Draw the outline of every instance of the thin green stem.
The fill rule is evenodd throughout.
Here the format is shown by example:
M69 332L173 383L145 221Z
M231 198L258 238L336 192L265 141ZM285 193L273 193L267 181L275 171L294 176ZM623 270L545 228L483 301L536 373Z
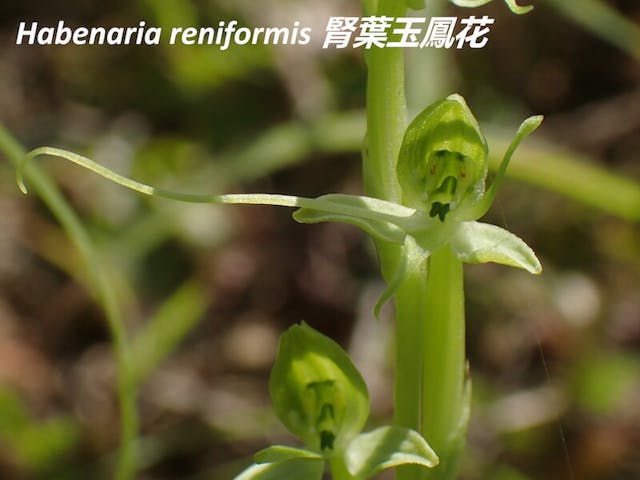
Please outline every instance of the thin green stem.
M464 319L462 267L448 247L444 247L430 257L427 268L422 262L409 261L406 278L397 291L396 304L395 424L421 432L440 457L441 465L427 475L433 479L451 478L455 471L455 461L464 433L461 429L464 415ZM367 56L369 75L367 99L367 145L363 165L365 188L368 195L397 202L402 200L396 177L396 163L406 124L404 89L404 64L402 51L391 49L372 49ZM388 281L398 265L399 252L396 247L379 241L377 247L384 276ZM396 17L406 15L405 2L380 0L376 14ZM397 473L398 480L416 480L427 478L426 470L415 467L401 467Z
M364 153L363 170L365 189L368 195L400 203L401 195L396 175L396 164L406 125L406 110L404 86L404 57L401 49L373 49L367 54L368 78L367 101L367 147ZM421 334L423 315L422 297L426 287L425 270L418 265L408 265L407 279L400 285L396 298L396 345L394 399L394 423L420 432L421 414L421 379L422 373ZM384 242L376 242L383 277L388 281L392 280L394 271L398 268L400 251L397 247ZM406 16L405 2L396 0L380 0L376 14L394 17ZM421 474L420 467L407 466L397 469L397 480L417 480Z
M398 48L372 48L367 55L368 78L367 95L367 139L363 165L364 184L367 195L399 203L401 199L395 170L398 155L406 126L406 113L404 79L404 52ZM376 16L402 17L406 15L406 8L402 0L380 0Z
M342 456L337 456L332 458L329 462L331 472L332 480L355 480L355 477L349 473L345 464Z
M425 265L409 264L407 268L407 277L397 290L395 307L396 311L395 369L394 402L394 424L421 432L422 400L422 347L424 302L427 274ZM419 480L421 473L421 467L413 466L399 467L396 476L397 480ZM430 438L426 437L426 441L430 443Z
M120 308L114 294L114 290L87 233L78 218L57 189L44 173L34 165L27 165L24 173L30 184L58 220L78 249L86 264L93 287L96 300L101 306L105 314L113 343L117 372L117 387L119 403L121 411L120 453L115 478L119 480L130 480L135 476L136 460L135 444L138 427L138 418L136 406L136 390L129 370L129 348L127 343L125 327ZM0 149L16 168L22 163L26 153L13 137L0 125Z
M422 336L423 373L422 371L422 433L440 458L440 464L432 470L425 471L424 479L451 479L455 477L457 458L463 445L466 431L467 410L465 390L465 325L462 263L454 255L448 245L432 253L428 260L428 273L427 277Z
M386 48L373 48L367 52L366 58L368 71L367 98L367 122L366 145L363 155L363 173L365 190L367 195L393 202L400 203L400 191L395 170L400 147L406 126L406 110L404 84L404 55L402 49ZM400 260L400 248L387 242L377 241L376 246L383 276L387 281L391 280ZM368 12L379 16L400 17L407 15L405 1L392 0L378 0L376 12ZM419 404L419 398L415 398L396 385L395 391L396 403L395 412L402 412L410 406L414 407ZM403 357L401 364L412 370L419 369L419 364L414 364L412 368ZM404 326L398 321L398 338L407 337L403 332ZM417 428L418 424L410 425L403 422L398 424L412 428ZM366 2L365 7L372 8L372 2ZM416 377L416 371L412 371L410 377ZM401 351L403 347L395 349Z

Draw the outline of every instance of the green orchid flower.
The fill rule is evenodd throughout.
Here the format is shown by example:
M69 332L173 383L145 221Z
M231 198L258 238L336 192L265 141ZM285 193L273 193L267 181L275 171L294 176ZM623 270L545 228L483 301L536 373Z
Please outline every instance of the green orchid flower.
M340 221L353 224L366 231L375 238L402 245L401 261L388 286L375 307L376 315L384 303L391 298L406 275L407 268L423 264L431 253L448 243L459 260L468 263L495 262L524 269L538 275L543 268L530 247L518 237L499 227L475 221L488 211L504 178L506 169L517 146L541 124L543 116L530 117L522 123L512 141L490 186L485 185L488 169L488 147L476 120L462 97L454 94L429 106L414 119L407 129L401 147L397 164L397 178L401 188L403 206L370 198L339 195L329 195L319 198L327 202L377 212L377 216L354 216L340 212L303 207L293 214L295 220L304 223L327 221Z
M489 209L502 182L508 165L517 146L541 124L543 116L528 117L519 127L490 186L485 186L488 169L487 145L476 120L462 97L454 94L429 106L412 121L405 133L397 164L397 177L402 193L402 204L365 196L333 194L312 198L274 194L244 194L204 195L178 193L150 186L123 176L81 155L51 147L41 147L30 152L18 168L17 182L24 193L23 170L28 167L28 160L41 155L49 155L66 158L128 188L148 195L195 203L262 204L297 208L292 217L300 223L336 221L355 225L376 239L400 245L402 249L401 261L386 290L376 306L376 315L384 303L391 298L405 276L407 268L422 264L434 251L448 243L459 260L468 263L495 262L524 269L535 274L542 272L541 264L530 247L515 235L499 227L477 222Z
M306 448L283 446L271 446L257 453L254 464L237 476L235 480L303 479L308 480L321 480L327 462L331 464L333 470L347 470L349 478L361 480L371 478L383 470L406 464L414 464L429 468L438 464L438 458L421 435L410 429L388 426L381 427L366 433L360 433L369 415L369 397L364 381L344 350L334 341L303 323L292 327L281 336L276 359L269 382L272 401L278 417L287 428L305 443Z

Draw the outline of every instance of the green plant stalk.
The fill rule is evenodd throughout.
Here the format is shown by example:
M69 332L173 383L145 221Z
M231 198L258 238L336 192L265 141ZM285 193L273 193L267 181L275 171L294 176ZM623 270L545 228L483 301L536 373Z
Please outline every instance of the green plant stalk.
M439 479L455 478L457 459L464 443L465 427L465 327L462 264L447 246L434 252L425 264L411 265L406 279L398 291L396 298L396 408L395 416L397 424L413 428L421 433L440 458L440 465L429 470L416 467L401 467L397 475L398 480ZM412 405L411 398L419 400Z
M138 429L138 418L136 404L136 390L129 367L129 348L126 338L125 326L120 307L115 297L114 290L88 235L78 218L57 189L44 173L36 165L32 164L26 168L24 173L32 187L58 220L78 249L86 264L89 276L94 289L93 294L104 311L113 343L117 372L117 390L121 416L120 451L115 477L118 480L132 480L135 474L136 462L136 437ZM0 125L0 149L16 168L27 153L18 142Z
M424 302L426 287L426 265L409 265L407 277L396 293L395 307L396 325L395 339L394 400L394 421L396 425L411 428L421 433L422 403L422 339L424 335L425 306ZM396 475L397 480L417 480L421 478L421 468L416 466L404 466L398 468ZM439 457L440 452L434 448L429 437L424 436Z
M422 433L439 457L441 463L433 469L423 471L423 479L450 479L455 478L458 457L464 445L466 432L465 378L466 374L465 359L465 323L463 277L462 263L454 255L448 245L432 253L428 260L428 264L422 338L423 351L422 396Z
M330 459L329 463L332 477L332 480L356 480L356 478L349 473L345 464L342 456L337 456Z
M363 157L363 173L365 190L368 195L391 201L401 202L400 190L396 177L396 164L406 125L406 108L404 86L404 55L401 49L374 49L367 52L368 81L367 88L367 124L366 147ZM396 327L394 409L394 421L396 425L420 431L421 391L421 378L422 368L420 334L422 318L420 300L424 291L426 277L421 270L410 267L411 272L396 294ZM400 252L398 247L379 241L376 245L383 276L389 282L398 265ZM406 15L406 7L402 1L392 0L380 0L375 15L396 17ZM419 467L399 467L397 474L398 480L417 480L420 473Z
M365 192L371 196L400 203L400 189L396 176L396 164L406 125L406 110L404 86L404 55L401 49L387 49L373 48L366 53L368 73L367 96L367 122L366 145L363 155L363 172ZM412 315L414 298L408 289L409 296L401 294L405 289L401 287L397 303L396 347L395 382L395 421L397 425L419 430L419 415L420 396L419 392L420 362L418 339L415 333L419 325L418 317ZM398 247L378 240L376 246L384 279L390 281L399 261L400 252ZM396 17L406 15L406 7L403 1L393 0L380 0L377 10L366 12L374 15ZM371 2L366 2L365 8L372 9Z
M396 339L395 356L394 417L395 424L421 432L438 455L443 466L432 470L428 479L447 479L453 475L450 458L449 436L458 426L457 419L460 415L464 372L464 323L462 274L460 263L447 248L435 254L429 261L431 271L428 276L424 265L408 265L408 275L396 293ZM367 56L368 78L367 101L367 146L363 157L363 170L365 190L368 195L399 203L401 195L396 178L396 163L406 124L406 110L404 88L404 60L402 49L372 49ZM388 282L398 265L399 248L378 241L376 245L383 275ZM397 0L380 0L376 14L397 17L407 15L404 3ZM427 478L425 469L410 466L397 468L397 480L416 480Z

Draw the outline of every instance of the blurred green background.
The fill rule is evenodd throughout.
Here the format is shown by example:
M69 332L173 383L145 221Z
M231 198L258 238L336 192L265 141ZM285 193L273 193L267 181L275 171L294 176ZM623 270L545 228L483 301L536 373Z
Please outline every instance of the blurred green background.
M538 0L532 13L516 17L499 0L471 11L433 0L421 15L488 15L496 19L485 49L407 51L407 90L411 114L452 91L464 95L488 137L491 153L499 158L512 131L528 114L546 114L545 124L521 149L487 221L509 228L535 249L545 268L541 278L493 265L466 267L468 354L475 387L469 444L461 478L468 480L640 480L640 3L636 0ZM365 67L361 50L321 49L327 17L360 14L358 1L263 0L29 1L0 4L0 123L28 149L48 144L75 151L142 181L189 193L274 192L313 196L330 192L361 193L360 150L364 134ZM280 331L302 319L348 348L368 382L374 404L373 424L391 416L391 310L378 322L371 309L383 287L370 241L354 228L340 224L297 225L285 208L186 205L144 198L60 160L44 160L44 166L82 220L116 289L132 343L134 375L140 386L140 479L230 479L250 463L252 452L273 442L292 442L271 412L266 383ZM0 479L108 479L120 430L113 357L104 314L94 300L81 256L37 195L22 196L14 183L15 170L4 150L0 154ZM308 46L234 47L224 52L209 46L15 46L18 21L54 24L62 18L68 24L95 26L137 25L204 26L233 18L248 26L290 25L296 20L313 28L315 42Z

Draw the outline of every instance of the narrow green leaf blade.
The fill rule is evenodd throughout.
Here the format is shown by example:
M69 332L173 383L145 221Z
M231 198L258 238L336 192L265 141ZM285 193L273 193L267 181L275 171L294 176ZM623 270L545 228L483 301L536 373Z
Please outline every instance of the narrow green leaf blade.
M177 346L191 330L204 313L211 301L210 294L200 285L196 282L189 281L176 290L165 302L148 323L131 342L130 352L132 377L137 384L143 381Z
M430 468L438 464L438 457L420 434L412 430L394 426L385 426L364 434L360 434L349 444L345 456L345 462L350 473L359 479L367 479L386 469L408 464L420 465Z
M271 446L256 453L254 457L255 462L259 464L279 462L296 459L308 459L323 460L324 458L321 454L307 449L285 446L275 445L277 446Z
M311 459L295 459L287 461L263 464L255 464L239 474L234 480L321 480L324 468L324 462L319 460Z
M497 226L478 222L465 222L460 225L459 230L453 238L451 244L453 251L460 260L467 263L481 263L494 262L524 269L534 274L541 273L542 267L534 252L525 242L515 235Z

